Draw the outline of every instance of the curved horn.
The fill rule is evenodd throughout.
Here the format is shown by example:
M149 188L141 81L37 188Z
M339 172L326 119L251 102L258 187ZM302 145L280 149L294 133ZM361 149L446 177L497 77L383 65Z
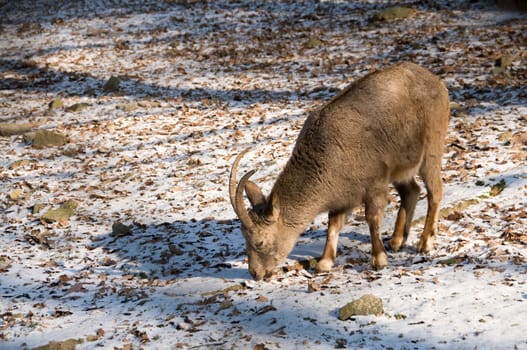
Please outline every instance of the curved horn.
M237 213L236 202L236 188L237 184L236 175L238 166L241 159L249 150L250 149L245 149L237 156L231 169L229 181L229 192L231 204L236 213Z
M242 158L250 149L245 149L237 156L232 167L229 180L229 192L231 204L235 212L244 226L249 230L254 227L254 225L248 214L245 206L243 200L243 190L248 179L254 174L255 170L253 170L243 176L239 184L237 184L236 175L237 170L239 163Z
M246 183L249 179L257 170L251 170L242 177L236 189L236 194L235 203L236 201L237 214L240 219L242 223L249 231L253 231L254 224L248 213L243 200L243 191L245 188Z

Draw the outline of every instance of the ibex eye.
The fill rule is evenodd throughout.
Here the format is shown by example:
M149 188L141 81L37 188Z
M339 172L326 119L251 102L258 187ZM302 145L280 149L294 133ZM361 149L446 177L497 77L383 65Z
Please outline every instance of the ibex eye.
M263 247L264 242L262 241L260 242L256 242L255 244L255 248L259 249Z

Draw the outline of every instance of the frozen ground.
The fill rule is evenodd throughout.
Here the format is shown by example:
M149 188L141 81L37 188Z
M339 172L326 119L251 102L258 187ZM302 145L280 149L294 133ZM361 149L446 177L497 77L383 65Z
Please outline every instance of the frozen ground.
M0 123L33 123L34 128L53 130L69 138L64 146L35 148L21 136L0 137L0 349L34 348L52 341L78 343L77 348L156 349L298 349L350 348L379 349L527 349L527 198L527 15L503 12L481 1L424 1L409 5L417 11L409 18L383 22L369 21L372 16L397 1L152 1L110 0L59 2L58 1L0 1ZM360 208L350 216L340 240L337 268L319 276L295 263L320 255L324 242L325 216L319 216L304 234L280 274L270 282L251 282L244 259L244 242L227 196L228 173L237 152L252 147L239 171L258 168L256 178L267 192L288 156L307 112L365 73L402 60L416 61L440 75L449 88L453 108L444 163L444 210L435 249L430 256L416 255L413 247L423 226L418 219L404 251L389 254L391 266L377 273L368 267L369 237ZM341 306L368 293L383 298L384 314L339 321L336 313ZM78 204L73 216L49 224L42 216L70 199ZM398 200L393 193L384 226L386 234L391 231ZM416 219L424 215L425 201L419 201ZM60 99L64 106L48 110L49 102ZM117 221L131 230L111 230ZM105 85L113 75L120 86ZM67 107L84 102L78 110Z

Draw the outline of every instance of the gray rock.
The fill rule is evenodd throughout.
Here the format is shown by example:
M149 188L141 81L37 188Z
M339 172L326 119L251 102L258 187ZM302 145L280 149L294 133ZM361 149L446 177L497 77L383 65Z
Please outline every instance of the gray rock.
M75 350L77 346L78 345L83 343L85 341L82 339L66 339L68 340L60 341L52 341L45 345L34 347L33 350Z
M64 222L68 220L73 214L74 216L75 211L78 206L77 202L73 200L68 200L62 204L60 208L50 210L44 213L41 218L44 221L48 223L60 222Z
M32 128L36 125L26 123L22 124L10 123L0 123L0 136L5 136L20 135L28 132L32 130Z
M12 261L13 261L10 257L5 255L1 255L0 258L0 273L5 272L7 272L11 266Z
M109 79L105 84L103 87L103 91L108 92L115 92L119 90L120 84L120 80L118 77L114 76L113 76L109 78Z
M120 222L115 222L112 226L112 234L110 234L114 237L121 237L133 234L129 226L125 225Z
M338 318L343 321L348 319L353 316L362 315L380 315L384 313L382 299L370 294L366 294L360 298L349 303L339 309Z
M373 15L371 19L369 19L373 22L380 21L385 21L408 18L413 15L417 11L409 7L399 6L395 6L393 7L389 7L380 11Z
M66 108L66 111L69 112L79 112L89 107L91 105L87 103L76 103Z
M53 99L48 105L48 110L51 110L63 108L64 106L63 100L59 98L55 98L57 99Z
M41 148L57 146L62 146L67 143L67 137L64 135L57 132L44 129L41 129L34 132L24 134L24 141L28 142L32 142L34 148Z
M117 109L122 110L127 113L133 112L133 111L137 110L140 106L136 103L130 102L132 103L126 103L120 104L116 106Z

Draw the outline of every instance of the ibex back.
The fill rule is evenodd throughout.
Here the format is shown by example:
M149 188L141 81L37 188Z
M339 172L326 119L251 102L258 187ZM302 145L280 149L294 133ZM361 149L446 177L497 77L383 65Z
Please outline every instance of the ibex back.
M321 258L316 267L316 271L329 271L335 262L338 236L345 222L346 213L363 203L372 241L371 265L378 270L388 265L380 230L389 184L393 184L400 195L401 201L393 234L388 243L392 250L398 251L407 239L420 190L414 176L420 175L427 189L428 209L424 229L417 244L417 252L427 253L431 250L437 229L439 207L442 196L441 163L449 117L449 102L447 90L440 79L427 70L411 63L402 63L373 73L355 82L307 118L297 140L290 159L276 181L269 196L265 197L259 187L248 179L255 171L245 174L237 185L236 173L240 160L247 150L238 155L231 170L229 190L232 205L242 224L242 231L246 241L250 273L257 280L270 277L276 266L284 261L293 248L299 236L318 213L328 212L329 218L326 244ZM247 210L243 200L244 189L252 208Z

